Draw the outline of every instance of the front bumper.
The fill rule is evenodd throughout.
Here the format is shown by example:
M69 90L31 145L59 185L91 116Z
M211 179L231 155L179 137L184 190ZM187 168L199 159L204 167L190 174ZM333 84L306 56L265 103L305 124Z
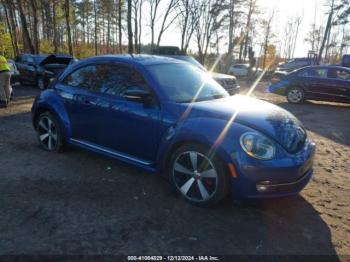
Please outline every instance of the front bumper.
M286 94L287 88L289 84L290 83L286 80L283 80L279 82L274 84L270 84L266 91L269 93L273 93L279 95L285 96Z
M272 197L283 196L294 195L301 191L308 183L310 180L313 174L313 170L312 168L306 172L301 178L297 180L292 182L286 183L277 184L267 183L264 181L261 182L256 184L256 188L257 194L249 195L248 194L248 198L267 198Z
M232 196L236 198L267 198L294 195L300 192L309 182L313 174L313 163L315 151L315 144L307 139L303 148L297 154L289 154L282 158L269 161L262 161L249 157L249 156L241 158L237 167L237 178L232 177Z

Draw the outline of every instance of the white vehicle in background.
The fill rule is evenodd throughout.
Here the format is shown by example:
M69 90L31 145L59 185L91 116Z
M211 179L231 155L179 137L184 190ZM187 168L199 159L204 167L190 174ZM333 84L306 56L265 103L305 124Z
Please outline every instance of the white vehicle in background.
M234 64L232 65L231 65L228 71L228 73L238 77L244 77L248 76L249 68L249 64Z
M229 69L227 73L235 76L238 77L247 77L249 73L249 64L232 64ZM254 68L252 68L252 71L258 75L263 71L259 68L257 70L254 66Z

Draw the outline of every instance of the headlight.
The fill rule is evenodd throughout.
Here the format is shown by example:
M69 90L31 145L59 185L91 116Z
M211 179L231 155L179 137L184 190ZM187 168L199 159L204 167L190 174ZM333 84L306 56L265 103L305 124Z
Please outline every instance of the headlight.
M258 159L265 160L269 160L273 158L275 154L275 146L273 142L271 140L264 136L258 133L252 132L247 132L242 135L240 139L240 144L243 149L248 155Z

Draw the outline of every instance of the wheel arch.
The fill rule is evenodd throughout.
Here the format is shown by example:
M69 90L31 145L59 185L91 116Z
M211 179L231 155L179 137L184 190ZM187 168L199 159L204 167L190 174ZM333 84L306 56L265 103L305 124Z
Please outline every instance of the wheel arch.
M170 161L173 154L175 152L180 148L183 146L190 144L198 145L204 147L208 149L208 151L212 149L212 145L209 143L204 142L196 139L182 139L184 140L179 140L170 145L167 150L161 162L161 174L165 177L167 177L167 171L169 167ZM228 174L229 170L229 169L226 163L230 161L229 159L230 159L229 155L220 147L219 147L214 150L215 154L222 163L226 173Z
M44 90L41 94L35 101L32 108L32 123L34 128L36 129L36 123L40 115L45 112L49 112L55 116L58 122L62 132L62 136L64 140L68 140L71 136L71 127L69 118L62 101L54 92L53 90Z

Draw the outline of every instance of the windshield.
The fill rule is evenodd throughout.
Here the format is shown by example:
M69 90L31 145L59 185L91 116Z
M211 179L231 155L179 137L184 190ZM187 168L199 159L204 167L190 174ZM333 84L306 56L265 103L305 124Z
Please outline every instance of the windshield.
M48 57L48 55L36 55L38 56L34 56L34 59L37 64L40 64L44 59Z
M204 66L197 61L197 60L192 57L188 56L179 56L174 58L188 62L204 71L207 71Z
M189 64L182 63L176 64L149 65L148 68L153 76L159 84L163 92L168 96L170 100L177 102L182 102L184 103L217 99L229 96L225 89L219 85L216 81L211 78L209 74Z

